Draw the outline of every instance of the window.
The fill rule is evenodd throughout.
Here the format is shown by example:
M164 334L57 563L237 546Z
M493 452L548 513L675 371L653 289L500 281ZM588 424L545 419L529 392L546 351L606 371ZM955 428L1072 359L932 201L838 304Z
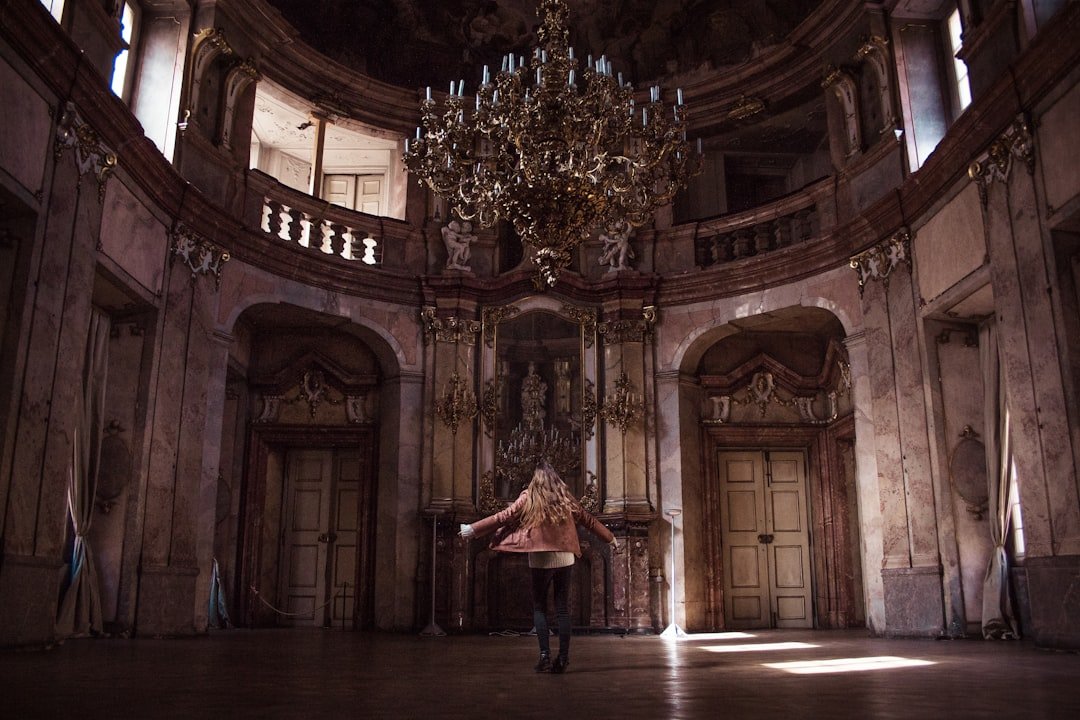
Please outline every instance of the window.
M962 48L962 26L959 9L953 11L947 20L947 29L953 77L957 96L958 108L961 113L972 101L967 64L957 56Z
M42 3L58 23L62 22L65 0L42 0Z
M1026 551L1020 502L1015 461L1010 458L1009 487L1009 504L1010 530L1013 548L1013 559L1020 559L1024 558Z
M118 96L125 99L128 95L128 72L131 59L131 51L134 45L135 26L137 21L137 9L134 3L125 0L121 5L120 15L121 27L122 48L114 60L113 76L111 83L111 90Z

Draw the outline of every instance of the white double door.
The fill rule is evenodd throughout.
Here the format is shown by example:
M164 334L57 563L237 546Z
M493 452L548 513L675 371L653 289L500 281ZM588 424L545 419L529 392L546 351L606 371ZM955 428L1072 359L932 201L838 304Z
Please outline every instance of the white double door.
M731 629L778 628L812 628L813 620L805 454L801 451L718 451L718 475L721 510L721 540L723 563L724 610L726 626Z
M358 537L361 482L361 457L359 451L319 450L291 450L287 456L284 498L285 502L282 563L282 591L288 616L283 618L283 623L300 626L352 627L354 602L356 591Z

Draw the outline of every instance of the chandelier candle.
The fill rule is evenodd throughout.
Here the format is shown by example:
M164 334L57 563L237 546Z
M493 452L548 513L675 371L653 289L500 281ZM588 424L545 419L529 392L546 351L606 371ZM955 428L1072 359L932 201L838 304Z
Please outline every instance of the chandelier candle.
M659 86L650 87L649 102L641 105L641 123L635 121L633 87L619 75L617 80L605 55L593 63L591 55L580 69L568 44L567 7L563 0L543 0L540 5L539 46L528 57L504 56L501 71L492 79L486 65L472 111L465 112L464 81L451 83L451 92L440 105L427 89L421 108L423 130L404 152L405 167L447 202L458 217L488 228L501 219L511 223L538 269L537 286L554 286L561 272L573 263L575 249L595 232L617 233L643 225L702 169L700 142L695 153L686 139L685 112L681 88L670 113L664 108Z

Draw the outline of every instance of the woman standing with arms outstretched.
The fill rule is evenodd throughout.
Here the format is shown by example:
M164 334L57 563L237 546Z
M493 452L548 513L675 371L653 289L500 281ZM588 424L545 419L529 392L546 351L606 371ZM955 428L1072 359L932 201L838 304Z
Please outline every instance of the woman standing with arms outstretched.
M583 508L553 468L545 462L537 467L529 484L513 504L502 511L471 524L462 524L460 534L463 538L480 537L506 526L509 531L494 538L490 548L498 551L527 553L530 567L534 622L541 654L534 668L538 672L564 673L569 663L569 649L571 629L569 599L573 563L581 554L576 527L580 525L617 549L617 541L613 534L591 514ZM553 583L559 642L558 655L553 663L551 659L546 609L548 589Z

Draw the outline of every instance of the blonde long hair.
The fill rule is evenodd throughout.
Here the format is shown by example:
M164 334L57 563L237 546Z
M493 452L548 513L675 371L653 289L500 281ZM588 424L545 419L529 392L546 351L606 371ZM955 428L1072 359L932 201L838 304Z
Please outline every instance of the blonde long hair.
M521 516L520 525L524 528L537 527L546 524L559 524L571 516L578 503L566 484L549 464L543 463L537 467L527 488L528 494Z

